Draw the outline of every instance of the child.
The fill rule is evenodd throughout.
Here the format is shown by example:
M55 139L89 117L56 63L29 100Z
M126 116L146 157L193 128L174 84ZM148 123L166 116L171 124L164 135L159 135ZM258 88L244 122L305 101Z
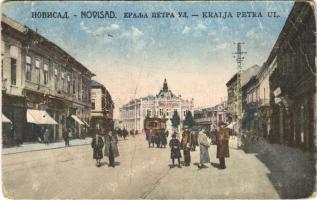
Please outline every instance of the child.
M176 134L175 132L172 136L172 138L169 143L169 145L171 149L171 157L173 165L171 166L172 167L170 168L175 167L174 160L177 159L178 161L178 168L181 168L180 163L181 152L180 151L180 141L176 138Z
M99 167L100 167L101 164L100 161L103 157L103 153L102 151L104 144L102 137L98 134L95 134L97 135L93 138L91 146L92 146L93 150L93 159L96 159L96 166Z

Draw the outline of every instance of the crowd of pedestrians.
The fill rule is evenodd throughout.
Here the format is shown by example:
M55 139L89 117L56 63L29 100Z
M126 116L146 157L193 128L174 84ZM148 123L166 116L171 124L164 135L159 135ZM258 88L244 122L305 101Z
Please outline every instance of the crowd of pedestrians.
M111 167L115 167L115 158L119 156L119 152L117 144L118 142L117 132L115 132L112 126L108 131L106 128L100 127L98 123L96 126L96 130L92 141L91 146L93 149L93 158L96 159L96 166L99 167L101 166L101 162L100 162L103 157L103 156L108 157L109 161L108 166Z
M181 168L180 159L182 157L181 150L183 151L184 162L184 166L188 167L191 163L191 151L195 151L195 147L199 145L200 155L200 160L198 164L198 169L205 168L207 163L211 164L209 150L210 145L214 143L213 141L209 142L208 140L209 134L205 129L200 129L199 133L194 133L185 127L182 135L181 142L177 137L177 132L174 132L170 141L169 144L171 151L170 155L172 162L171 168L175 167L175 160L179 161L177 167ZM219 125L219 129L215 131L215 135L216 139L215 144L217 145L217 149L216 156L219 160L219 169L225 169L226 167L225 162L225 158L229 157L229 129L227 128L225 123L221 122Z

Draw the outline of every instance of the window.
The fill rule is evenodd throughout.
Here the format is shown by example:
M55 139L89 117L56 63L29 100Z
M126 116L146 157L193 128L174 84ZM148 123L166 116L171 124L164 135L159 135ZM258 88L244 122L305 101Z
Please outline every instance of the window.
M166 114L167 118L169 115L169 109L167 109Z
M16 85L16 60L15 58L11 58L11 85Z
M53 65L55 66L54 69L54 76L55 80L54 81L56 91L58 88L58 81L59 83L58 76L58 70L57 65Z
M73 83L72 87L73 95L77 94L76 93L75 80L75 78L73 78Z
M46 64L44 64L44 84L47 85L48 83L48 65Z
M31 61L31 57L27 56L26 57L26 80L31 81L32 68Z
M67 78L67 93L71 94L70 93L70 86L71 82L70 75L68 75Z
M92 110L95 110L95 99L91 99Z
M39 83L40 83L40 63L37 59L35 62L36 77L36 82Z
M163 109L160 109L159 111L159 115L162 116L163 116Z
M61 82L62 80L61 86L61 90L64 91L64 81L65 83L64 79L65 75L64 72L61 72Z

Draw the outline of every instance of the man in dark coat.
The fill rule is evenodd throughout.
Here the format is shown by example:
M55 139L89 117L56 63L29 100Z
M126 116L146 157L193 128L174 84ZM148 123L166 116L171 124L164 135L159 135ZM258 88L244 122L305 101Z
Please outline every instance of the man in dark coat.
M65 126L63 126L63 131L62 132L63 138L65 142L65 146L69 146L69 134Z
M176 158L178 161L178 167L181 168L180 163L181 154L180 149L181 148L180 141L176 138L176 134L175 132L172 136L172 138L169 143L169 145L171 149L171 154L172 164L174 164L170 167L174 167L175 166L174 161Z
M161 129L161 135L160 133L161 139L161 149L162 147L166 148L167 143L168 131L165 129Z
M185 129L185 130L182 135L181 146L182 150L183 148L184 160L185 166L190 166L191 159L190 152L191 136L189 131L187 130L189 129Z
M117 145L118 139L116 135L114 133L113 135L113 130L110 130L105 136L105 148L104 155L109 158L109 167L115 167L115 158L119 156L118 146Z
M93 138L91 145L91 146L93 149L93 159L96 159L96 166L99 167L100 165L100 161L103 157L103 153L102 151L104 144L102 137L100 134L101 133L97 133Z
M220 123L220 129L217 134L217 158L219 159L220 167L218 168L223 169L227 168L226 167L225 162L225 157L229 157L229 129L225 128L225 124L224 123Z

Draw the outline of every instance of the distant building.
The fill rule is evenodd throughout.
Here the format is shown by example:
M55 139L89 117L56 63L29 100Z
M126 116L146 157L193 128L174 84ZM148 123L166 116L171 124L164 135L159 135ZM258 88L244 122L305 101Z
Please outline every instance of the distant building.
M196 125L207 128L209 131L212 127L217 128L219 124L219 122L227 122L227 102L225 101L221 103L215 106L206 108L199 109L195 109L194 112L194 117L195 125Z
M260 68L257 64L245 70L243 70L240 76L240 82L241 87L239 91L238 90L237 73L226 83L228 96L227 100L228 106L228 116L231 120L236 121L237 119L241 119L242 115L242 100L239 101L238 95L241 95L241 88L249 81L251 77L255 75L259 72Z
M16 22L6 16L2 15L1 25L2 29L1 47L2 61L2 113L12 121L13 132L3 132L4 138L4 144L10 143L14 144L26 141L30 142L39 140L43 135L43 128L49 128L51 135L51 141L56 141L62 139L62 130L71 128L74 137L81 137L84 133L84 127L88 125L90 114L91 105L90 100L90 82L91 78L94 74L66 52L55 44L31 29Z
M108 127L112 126L113 121L113 117L114 103L110 94L106 87L100 83L94 80L91 80L91 85L90 83L91 89L91 103L92 107L91 112L91 118L90 122L91 128L95 128L98 123L100 127Z
M194 100L186 100L182 99L180 95L176 96L170 89L169 91L168 85L166 79L164 81L163 87L156 96L151 95L137 99L134 99L120 108L120 120L122 124L122 127L128 130L134 130L143 131L143 123L146 116L163 118L170 119L172 118L174 111L177 111L182 122L185 118L186 112L191 111L193 114ZM171 121L169 119L167 123L168 128L171 128Z

